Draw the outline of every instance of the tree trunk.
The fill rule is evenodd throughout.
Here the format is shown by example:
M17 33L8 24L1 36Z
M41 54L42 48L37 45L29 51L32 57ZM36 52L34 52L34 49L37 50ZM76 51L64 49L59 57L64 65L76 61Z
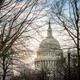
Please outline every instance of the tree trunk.
M5 71L3 74L3 79L1 80L5 80L6 76Z
M6 68L4 67L6 67L5 63L6 59L4 55L3 60L3 77L2 75L3 79L1 80L5 80L6 76Z
M78 22L76 21L77 33L77 50L78 62L78 80L80 80L80 59L79 46L79 29Z

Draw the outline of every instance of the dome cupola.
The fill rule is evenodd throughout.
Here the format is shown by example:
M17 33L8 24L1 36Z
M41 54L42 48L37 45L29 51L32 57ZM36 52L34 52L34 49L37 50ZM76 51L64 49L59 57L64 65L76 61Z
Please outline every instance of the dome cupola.
M50 24L50 20L49 22L49 26L47 32L47 37L50 38L52 37L52 30Z
M53 51L53 54L58 54L58 53L55 53L58 52L61 48L59 42L53 37L53 35L52 35L52 30L50 25L50 22L49 22L49 26L47 31L47 37L40 43L39 49L38 49L37 54L39 55L39 54L45 54L46 52L48 52L48 51ZM55 51L57 51L55 52ZM42 53L43 52L43 53Z

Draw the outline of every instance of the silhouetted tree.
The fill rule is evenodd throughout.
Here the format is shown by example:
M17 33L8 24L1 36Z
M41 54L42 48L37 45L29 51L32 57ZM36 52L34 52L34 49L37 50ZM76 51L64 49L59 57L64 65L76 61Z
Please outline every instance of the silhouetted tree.
M79 41L80 41L79 35L80 33L79 29L80 27L80 7L79 9L80 0L58 0L56 1L51 1L53 2L51 6L51 8L52 14L51 12L51 17L56 23L64 28L64 30L66 30L68 34L72 39L76 46L77 52L78 57L77 55L77 57L78 61L77 59L78 63L78 79L76 80L80 80L79 73L80 75L80 54L79 49L80 51L79 46L80 48L79 44L80 45Z
M38 6L39 4L38 0L27 0L20 2L22 1L16 0L3 0L1 1L0 2L0 61L1 59L0 64L0 70L1 68L0 72L2 69L2 75L3 79L1 80L5 80L6 77L8 72L8 69L10 69L9 66L10 65L12 64L13 65L11 61L12 58L15 59L11 56L17 56L16 59L18 62L18 58L19 56L22 57L19 55L17 54L21 53L21 55L24 51L25 53L25 50L21 50L25 47L29 52L29 49L24 46L23 42L25 42L22 40L25 40L24 37L28 40L29 38L33 38L31 36L31 31L35 31L36 33L36 30L40 27L36 26L32 26L33 22L38 16L43 9L41 5L41 7ZM19 48L19 45L23 45L21 46ZM14 53L11 52L14 51Z

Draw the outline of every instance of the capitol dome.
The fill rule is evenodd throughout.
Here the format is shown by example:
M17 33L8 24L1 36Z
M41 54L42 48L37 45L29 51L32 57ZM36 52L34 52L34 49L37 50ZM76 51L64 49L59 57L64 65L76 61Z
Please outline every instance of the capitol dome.
M46 51L49 49L52 50L50 49L55 50L61 49L59 42L55 39L53 38L55 37L48 38L47 36L41 43L39 47L38 51L42 51L41 50L45 52Z
M61 48L59 42L55 39L53 38L55 37L50 38L46 37L41 43L39 48L47 48L47 46L48 44L49 46L48 47L51 46L52 46L53 49L60 49Z
M47 31L47 36L40 44L39 48L37 52L37 58L35 60L35 64L36 68L45 66L49 66L48 67L52 65L53 67L54 65L54 63L58 57L58 56L62 54L62 51L59 43L52 35L52 30L49 22L49 27Z

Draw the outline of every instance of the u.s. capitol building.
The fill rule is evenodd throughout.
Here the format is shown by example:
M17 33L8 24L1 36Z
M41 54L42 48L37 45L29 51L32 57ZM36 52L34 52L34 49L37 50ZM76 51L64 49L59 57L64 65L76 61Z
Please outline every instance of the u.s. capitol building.
M58 41L54 38L52 34L52 30L50 25L50 21L49 24L49 26L47 32L47 36L40 44L39 48L37 52L37 57L35 59L35 68L38 69L45 68L45 67L49 69L51 69L55 68L56 62L57 59L62 56L62 52L61 47Z

